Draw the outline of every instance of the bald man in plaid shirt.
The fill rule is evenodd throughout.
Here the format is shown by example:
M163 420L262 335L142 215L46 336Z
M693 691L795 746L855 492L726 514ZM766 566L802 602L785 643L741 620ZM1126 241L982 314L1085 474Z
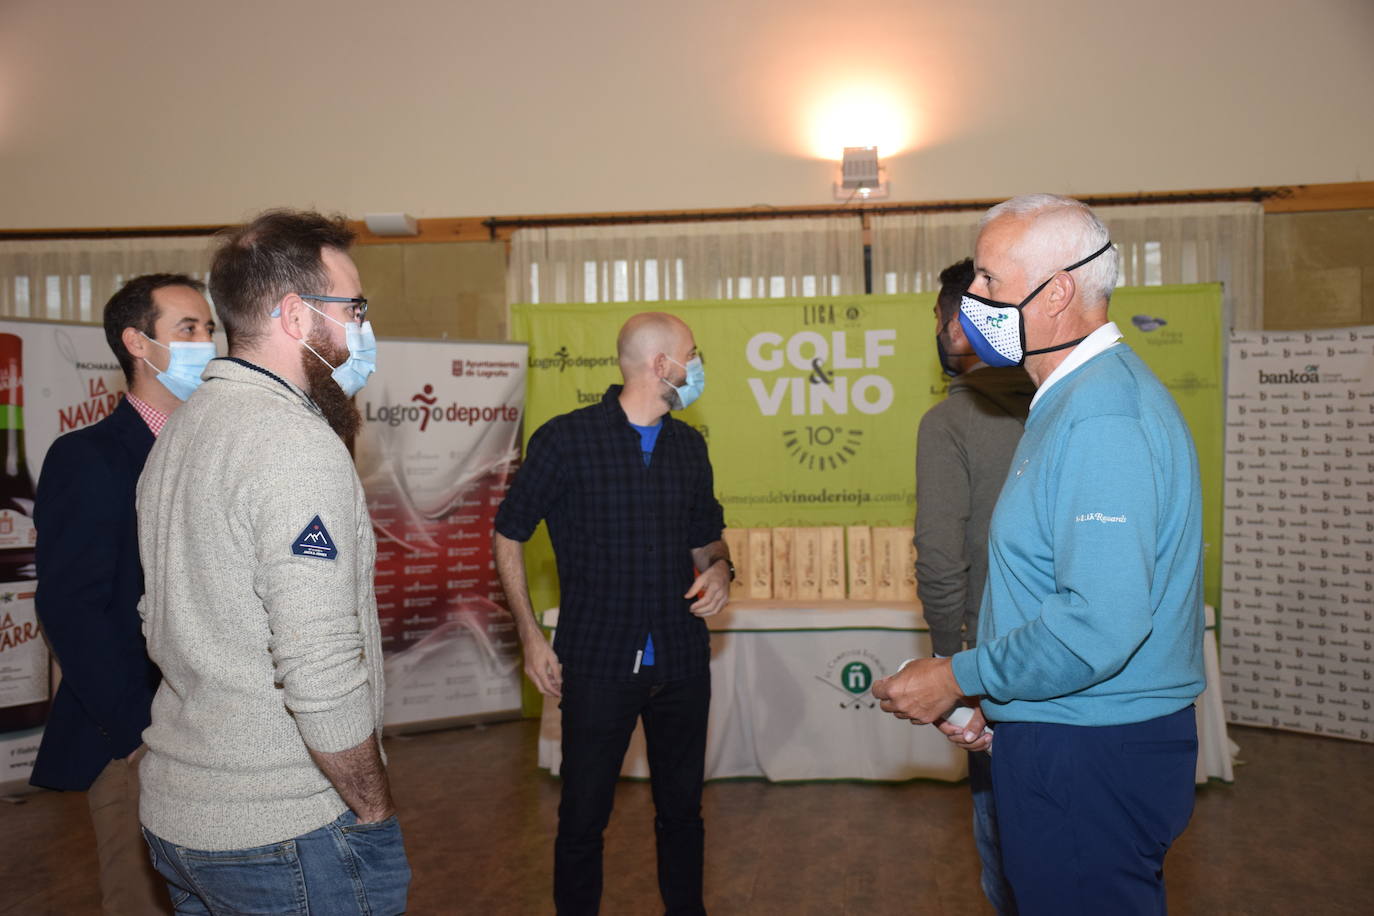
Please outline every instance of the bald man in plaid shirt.
M704 388L704 369L689 327L674 315L647 313L632 317L618 334L617 349L624 385L611 385L599 403L551 419L531 436L524 461L496 518L493 552L524 647L526 673L545 696L562 699L562 792L555 852L554 896L558 914L596 914L602 889L602 836L613 806L615 785L636 720L644 721L656 815L659 886L667 914L702 914L703 825L700 813L710 689L709 632L703 619L724 607L734 570L721 536L724 525L704 439L695 429L667 414L691 404ZM541 632L530 605L521 548L543 519L547 522L557 561L561 591L557 654Z

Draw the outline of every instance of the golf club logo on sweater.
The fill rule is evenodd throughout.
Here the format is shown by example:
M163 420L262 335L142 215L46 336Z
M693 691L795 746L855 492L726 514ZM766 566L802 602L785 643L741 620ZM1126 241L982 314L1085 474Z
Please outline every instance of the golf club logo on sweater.
M316 515L301 533L297 536L292 545L292 551L293 555L332 560L337 558L338 551L320 517Z

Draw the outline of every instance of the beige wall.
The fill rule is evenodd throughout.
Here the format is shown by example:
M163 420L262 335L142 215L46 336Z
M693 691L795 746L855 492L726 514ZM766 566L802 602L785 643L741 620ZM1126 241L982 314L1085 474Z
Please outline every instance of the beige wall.
M199 224L232 221L269 205L310 205L351 215L394 210L442 216L827 203L834 167L812 149L813 114L835 91L861 91L860 102L887 101L909 137L884 148L895 200L987 198L1034 190L1079 193L1348 181L1374 178L1374 3L1363 1L1158 0L1144 5L1086 0L875 0L862 4L805 0L696 0L690 4L626 0L515 0L457 3L447 0L238 0L3 0L0 4L0 228ZM894 118L876 114L832 143L862 142L867 127L887 128Z
M487 340L503 340L506 334L505 275L505 246L503 242L368 245L355 247L352 252L371 304L369 315L379 336Z
M1324 213L1270 214L1265 219L1265 327L1273 329L1290 329L1374 325L1374 209Z

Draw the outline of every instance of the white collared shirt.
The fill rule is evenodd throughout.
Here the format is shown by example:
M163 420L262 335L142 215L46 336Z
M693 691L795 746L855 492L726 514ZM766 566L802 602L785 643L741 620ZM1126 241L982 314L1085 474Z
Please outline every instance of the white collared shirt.
M1031 402L1031 410L1050 387L1095 356L1109 349L1122 339L1121 331L1114 322L1109 321L1095 330L1073 349L1065 359L1038 388Z

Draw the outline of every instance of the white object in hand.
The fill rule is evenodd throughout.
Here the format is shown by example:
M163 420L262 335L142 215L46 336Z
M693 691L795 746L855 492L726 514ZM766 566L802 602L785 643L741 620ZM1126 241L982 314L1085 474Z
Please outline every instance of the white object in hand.
M974 708L967 706L958 706L945 717L946 721L961 729L966 729L974 713ZM985 726L979 735L991 734L992 730L990 726Z
M956 706L949 714L944 717L945 721L949 722L959 728L965 728L972 717L974 712L974 707L966 706ZM897 673L916 660L916 657L905 659L898 668ZM985 725L982 734L987 734L993 730ZM944 656L934 656L938 658Z

